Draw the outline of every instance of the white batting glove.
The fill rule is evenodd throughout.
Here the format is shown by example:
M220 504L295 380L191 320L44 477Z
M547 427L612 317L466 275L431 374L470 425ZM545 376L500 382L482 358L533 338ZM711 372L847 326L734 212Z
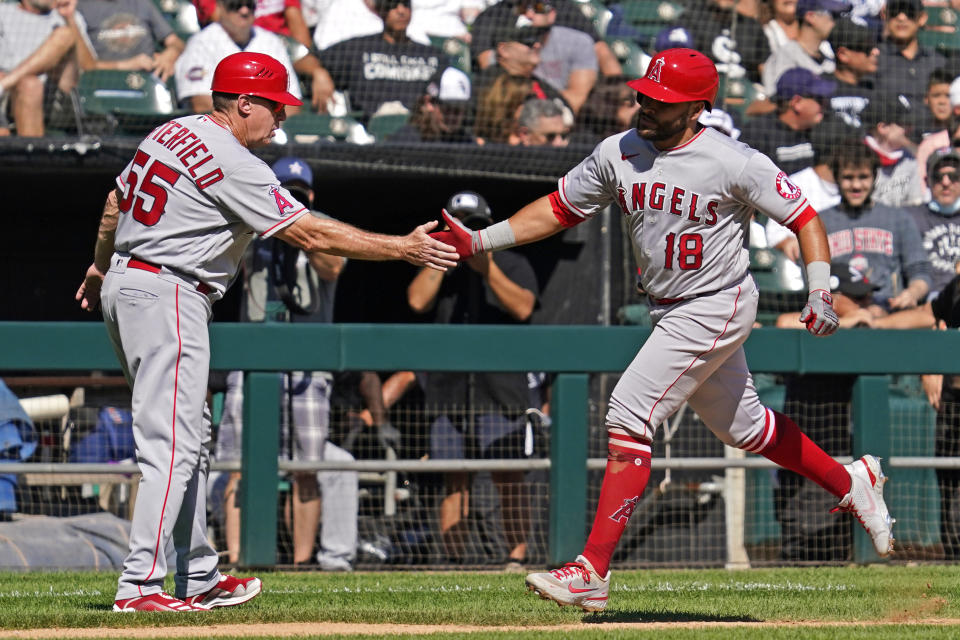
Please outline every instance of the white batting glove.
M817 289L809 293L807 303L801 313L799 320L804 323L809 333L815 336L827 336L835 332L839 325L839 319L832 305L832 296L826 290Z

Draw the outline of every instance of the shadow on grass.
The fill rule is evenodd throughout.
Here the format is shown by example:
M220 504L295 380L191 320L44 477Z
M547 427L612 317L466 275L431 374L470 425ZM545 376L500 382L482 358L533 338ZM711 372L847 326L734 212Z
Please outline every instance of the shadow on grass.
M620 623L631 622L641 623L668 622L761 622L761 620L750 616L738 616L710 615L680 612L653 612L631 611L621 611L617 612L603 612L587 614L582 619L583 623L588 624Z

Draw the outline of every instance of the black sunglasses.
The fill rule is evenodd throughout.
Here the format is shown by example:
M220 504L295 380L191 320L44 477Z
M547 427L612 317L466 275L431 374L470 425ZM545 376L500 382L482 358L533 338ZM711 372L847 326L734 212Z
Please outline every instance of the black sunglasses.
M916 19L923 10L910 3L906 3L892 2L887 5L886 10L887 19L891 19L902 13L909 19Z
M533 2L522 0L516 4L516 10L519 15L529 10L533 10L536 14L545 14L550 12L553 8L552 4L548 2L538 1Z
M245 7L253 12L256 8L256 0L225 0L224 5L228 11L238 11Z
M551 144L558 138L562 140L567 139L569 135L569 132L549 132L542 135L549 145Z
M960 182L960 175L955 171L951 172L937 171L933 176L934 184L940 183L945 177L949 183L955 183Z
M403 6L410 7L411 3L411 0L380 0L377 4L378 8L382 11L388 12L392 10L398 6Z

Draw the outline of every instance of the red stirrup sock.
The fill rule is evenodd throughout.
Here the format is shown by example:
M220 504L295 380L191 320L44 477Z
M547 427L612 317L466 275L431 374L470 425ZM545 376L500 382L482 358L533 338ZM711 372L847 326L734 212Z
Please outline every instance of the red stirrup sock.
M800 474L812 480L838 498L845 496L850 491L851 481L848 471L826 453L803 433L792 419L781 413L766 408L766 422L763 432L741 448L760 454L784 468Z
M648 482L651 469L651 449L648 442L638 439L623 428L608 427L608 458L594 523L583 553L601 577L606 576L613 553Z

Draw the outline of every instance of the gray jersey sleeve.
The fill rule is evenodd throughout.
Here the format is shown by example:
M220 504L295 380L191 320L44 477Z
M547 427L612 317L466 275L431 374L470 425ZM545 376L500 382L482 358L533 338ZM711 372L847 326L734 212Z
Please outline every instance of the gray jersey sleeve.
M616 182L616 177L605 157L608 147L612 146L609 138L598 145L591 154L558 181L558 196L571 215L585 220L595 215L616 200L615 186L611 189L611 184ZM612 149L608 153L615 153Z
M307 214L309 210L302 204L285 188L280 185L275 175L265 163L257 159L253 162L244 163L217 185L218 189L213 195L218 204L233 212L255 231L262 238L267 238L284 228L303 215Z
M786 173L778 168L766 155L755 151L746 162L738 177L732 190L733 195L743 203L752 206L770 218L787 227L795 233L817 213L811 206L799 187L794 184Z

